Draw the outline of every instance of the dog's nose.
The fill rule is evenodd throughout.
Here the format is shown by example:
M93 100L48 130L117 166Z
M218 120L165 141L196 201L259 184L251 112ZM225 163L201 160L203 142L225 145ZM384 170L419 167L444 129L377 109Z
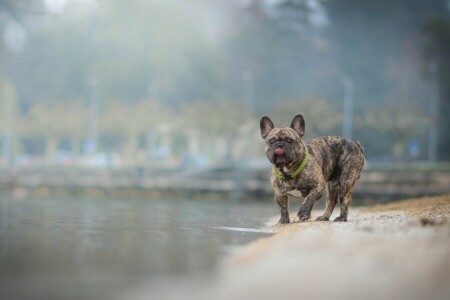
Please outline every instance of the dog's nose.
M277 143L276 146L278 148L283 148L284 146L284 144L282 143Z

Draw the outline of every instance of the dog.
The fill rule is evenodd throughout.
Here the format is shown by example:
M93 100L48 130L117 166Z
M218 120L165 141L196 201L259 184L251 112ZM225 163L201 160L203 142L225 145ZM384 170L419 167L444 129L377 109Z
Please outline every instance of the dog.
M334 221L347 221L348 207L351 200L353 188L356 182L360 177L365 161L363 148L360 142L356 142L337 136L327 136L315 138L308 142L304 142L305 122L303 116L298 114L293 119L289 128L276 128L270 118L263 116L260 121L261 136L265 141L265 154L273 166L270 181L274 191L274 197L281 214L278 224L285 224L290 222L288 207L288 192L298 189L304 199L298 211L297 215L300 222L310 219L314 202L320 199L325 188L327 189L326 207L324 213L315 220L318 221L328 221L339 198L340 204L340 214Z

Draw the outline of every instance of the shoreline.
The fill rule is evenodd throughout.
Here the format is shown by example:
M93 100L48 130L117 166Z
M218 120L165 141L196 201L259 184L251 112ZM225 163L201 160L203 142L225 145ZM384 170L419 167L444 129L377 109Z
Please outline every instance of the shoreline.
M268 184L270 175L270 168L260 168L238 169L230 167L223 169L207 169L190 172L171 170L160 171L142 168L126 169L93 169L71 168L56 169L24 168L0 169L0 190L15 197L56 195L60 196L71 195L94 197L109 197L113 196L134 197L173 197L182 196L221 199L237 198L242 200L246 199L273 198L273 188ZM363 174L353 192L353 197L366 200L371 199L384 202L399 199L450 193L450 170L445 166L440 172L432 168L421 168L393 170L385 168L378 170L373 168L364 170Z
M159 285L156 289L153 283L132 291L121 299L178 299L181 295L188 299L272 299L295 298L322 299L450 299L450 205L450 194L441 196L419 198L378 205L350 209L348 222L342 223L312 221L271 226L275 234L269 237L264 237L250 243L237 250L223 263L216 275L198 280L174 282ZM321 210L314 210L311 220L321 214ZM272 219L272 224L276 223L277 217Z
M314 299L336 298L341 299L357 299L361 298L378 299L448 299L450 295L450 231L450 195L434 197L427 197L352 209L351 208L349 222L343 223L309 221L304 223L292 223L286 226L273 226L276 232L274 236L260 239L245 246L228 260L224 270L224 278L235 286L237 282L247 279L248 284L235 291L234 295L246 295L250 298L267 299L290 297L297 294ZM314 211L311 221L322 212Z

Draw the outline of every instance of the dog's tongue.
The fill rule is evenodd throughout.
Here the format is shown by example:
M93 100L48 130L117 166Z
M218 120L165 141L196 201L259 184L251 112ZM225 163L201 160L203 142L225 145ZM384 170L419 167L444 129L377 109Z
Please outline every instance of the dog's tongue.
M278 148L273 152L277 155L282 155L284 153L282 149Z

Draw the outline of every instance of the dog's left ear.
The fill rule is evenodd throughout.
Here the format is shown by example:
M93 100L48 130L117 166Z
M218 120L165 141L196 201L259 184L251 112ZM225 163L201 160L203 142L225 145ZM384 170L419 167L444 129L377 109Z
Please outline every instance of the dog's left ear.
M295 116L291 123L291 128L298 133L300 137L303 137L305 130L305 122L303 116L300 114L299 114Z

